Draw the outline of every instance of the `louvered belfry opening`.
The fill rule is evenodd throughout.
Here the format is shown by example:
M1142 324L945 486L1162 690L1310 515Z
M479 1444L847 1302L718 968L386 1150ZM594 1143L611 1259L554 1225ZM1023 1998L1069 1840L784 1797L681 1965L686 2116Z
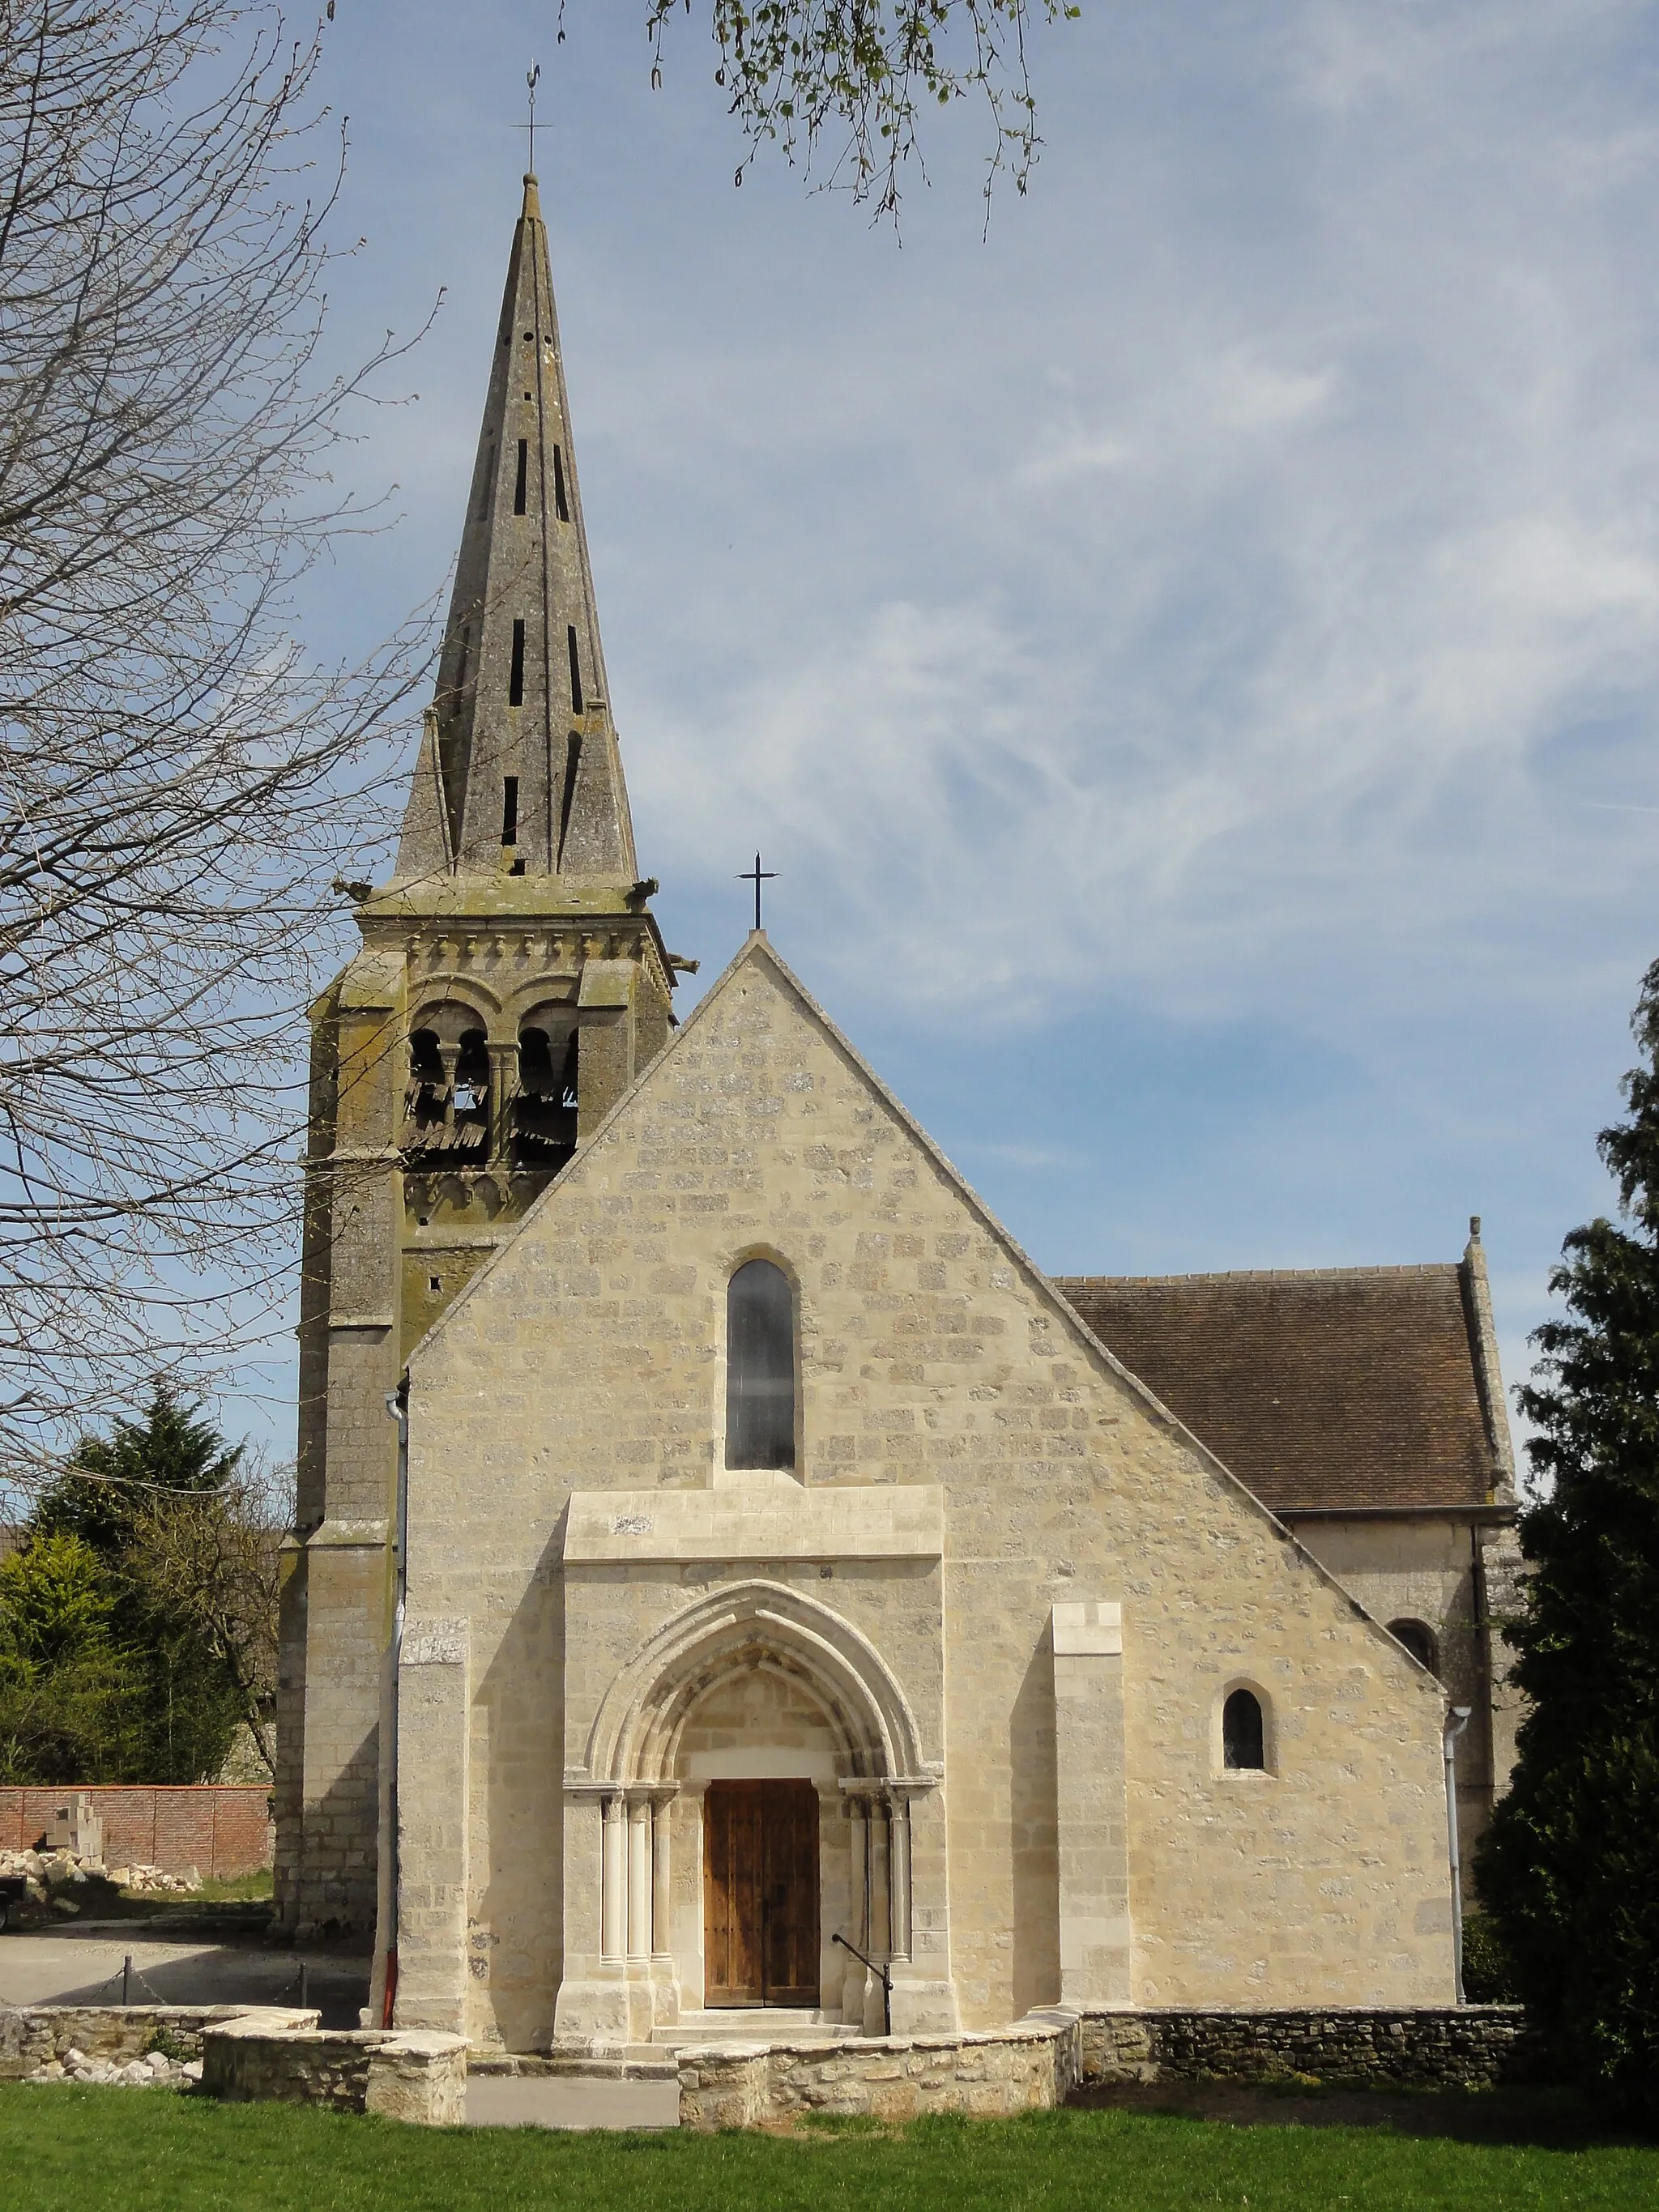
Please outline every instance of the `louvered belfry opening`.
M513 1158L517 1164L530 1167L556 1168L573 1154L577 1137L579 1066L577 1029L573 1019L540 1015L520 1031L518 1061L519 1092L514 1109Z
M482 1164L489 1152L492 1088L487 1038L471 1010L451 1006L429 1012L410 1032L400 1147L406 1160L429 1163L441 1155L460 1164Z

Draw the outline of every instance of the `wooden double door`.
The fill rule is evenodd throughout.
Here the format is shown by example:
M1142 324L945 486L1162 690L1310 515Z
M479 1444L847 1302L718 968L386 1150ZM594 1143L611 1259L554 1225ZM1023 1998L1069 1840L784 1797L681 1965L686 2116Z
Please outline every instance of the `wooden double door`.
M711 1781L704 1800L705 2003L710 2007L763 2005L814 2007L819 2002L818 1798L815 1785L805 1780Z

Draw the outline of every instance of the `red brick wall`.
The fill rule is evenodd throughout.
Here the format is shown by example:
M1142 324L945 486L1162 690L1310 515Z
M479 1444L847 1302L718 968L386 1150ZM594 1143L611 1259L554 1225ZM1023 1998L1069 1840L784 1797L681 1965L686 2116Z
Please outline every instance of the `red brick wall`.
M68 1785L48 1787L0 1787L0 1848L23 1849L38 1844L60 1808L70 1805L77 1794L88 1794L104 1825L104 1855L106 1866L144 1863L178 1874L194 1865L203 1875L231 1878L272 1864L271 1835L265 1785L94 1786L82 1793Z

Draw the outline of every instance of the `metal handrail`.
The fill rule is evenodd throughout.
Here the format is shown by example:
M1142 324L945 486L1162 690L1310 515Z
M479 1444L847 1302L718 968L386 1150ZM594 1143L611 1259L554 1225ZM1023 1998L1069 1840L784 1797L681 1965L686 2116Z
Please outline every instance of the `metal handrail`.
M880 1978L884 1996L884 2035L891 2036L890 2000L893 1984L890 1974L885 1966L878 1965L837 1931L832 1935L832 1942L842 1946Z

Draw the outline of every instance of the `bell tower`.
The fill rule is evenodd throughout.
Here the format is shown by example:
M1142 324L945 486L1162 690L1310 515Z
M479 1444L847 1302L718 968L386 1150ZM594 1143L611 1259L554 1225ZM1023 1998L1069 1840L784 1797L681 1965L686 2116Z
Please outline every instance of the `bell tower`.
M314 1006L301 1295L297 1522L287 1545L279 1681L276 1921L288 1932L371 1931L376 1911L381 1686L394 1609L398 1432L387 1411L410 1351L668 1037L675 968L647 904L657 884L641 879L605 671L538 181L525 177L433 705L427 711L393 878L359 900L362 951Z

